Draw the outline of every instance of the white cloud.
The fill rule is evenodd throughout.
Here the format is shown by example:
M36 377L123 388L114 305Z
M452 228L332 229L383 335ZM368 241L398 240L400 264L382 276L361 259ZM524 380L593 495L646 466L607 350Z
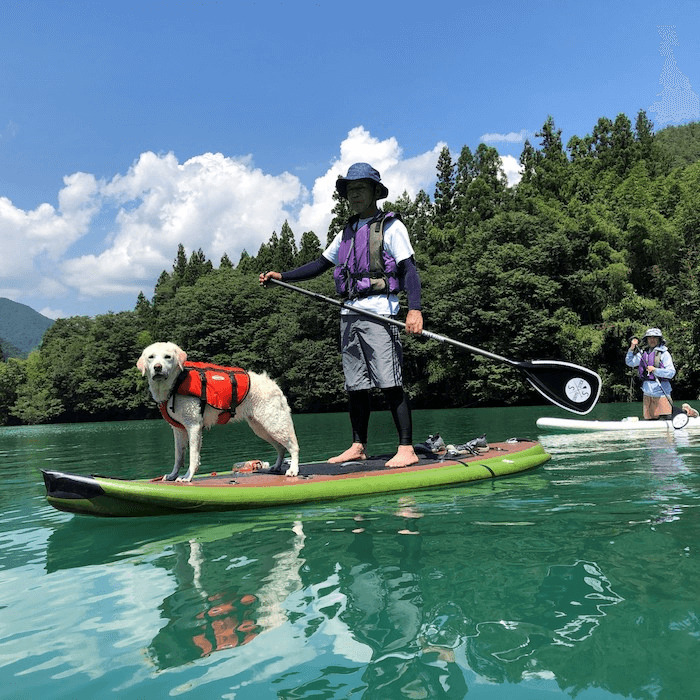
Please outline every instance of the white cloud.
M480 141L487 143L499 142L514 143L522 143L527 139L533 138L531 132L523 129L518 132L509 132L504 134L500 133L488 133L484 134L480 137Z
M95 197L97 190L97 182L93 176L82 173L76 173L64 178L65 186L58 195L59 206L58 210L46 202L31 211L24 211L15 207L9 199L0 196L0 242L6 243L3 247L4 254L0 259L0 276L5 280L21 280L23 284L38 284L35 267L42 256L54 261L64 255L71 245L87 233L90 222L98 207Z
M507 155L503 156L500 156L501 163L508 182L508 186L513 186L520 182L522 175L522 167L523 167L518 159L511 155Z
M45 307L39 310L39 312L42 315L48 318L56 320L56 319L64 317L67 315L63 311L58 309L54 309L50 307Z
M57 302L65 308L80 300L92 299L92 309L105 299L105 308L132 308L137 292L151 293L161 271L170 269L179 243L189 252L200 248L216 265L225 252L235 264L244 249L253 255L287 219L298 239L304 231L313 230L324 243L333 205L332 198L337 174L345 174L352 162L369 161L379 170L393 200L406 191L414 197L421 188L430 192L436 177L435 167L442 143L425 153L407 159L395 138L376 139L361 125L349 131L327 171L316 178L310 193L296 176L286 172L272 176L255 167L251 156L229 157L219 153L206 153L180 163L173 154L142 153L127 172L105 181L86 173L75 173L64 178L64 186L58 194L58 209L46 203L29 212L15 207L9 199L0 197L0 244L7 253L0 260L1 294L31 304L34 299L53 317L62 313L51 309ZM69 314L85 313L79 308L71 308ZM125 295L121 307L115 295Z
M250 157L228 158L219 153L206 153L179 164L173 154L158 156L150 152L142 154L126 175L116 177L103 188L103 196L121 205L115 218L115 230L109 246L101 252L88 254L65 261L62 270L65 282L87 296L115 293L134 293L152 286L160 271L170 268L179 242L189 251L201 248L216 264L225 252L235 263L244 249L253 254L289 216L289 211L306 193L299 180L286 172L278 176L268 175L253 167Z

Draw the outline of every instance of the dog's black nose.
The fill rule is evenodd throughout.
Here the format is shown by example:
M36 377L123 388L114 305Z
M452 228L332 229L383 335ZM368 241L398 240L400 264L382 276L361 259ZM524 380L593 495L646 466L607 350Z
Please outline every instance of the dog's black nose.
M153 368L155 372L159 372L162 371L162 365L160 364L155 364Z

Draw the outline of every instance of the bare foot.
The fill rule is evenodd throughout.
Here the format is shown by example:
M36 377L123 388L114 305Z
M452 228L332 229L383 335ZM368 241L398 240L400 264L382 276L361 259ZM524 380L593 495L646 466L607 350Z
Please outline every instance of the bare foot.
M413 445L399 445L396 455L389 460L384 466L390 468L405 467L417 463L419 459L414 450Z
M364 449L364 445L360 443L353 443L350 448L349 448L341 454L326 460L330 463L340 463L349 461L366 460L366 455Z

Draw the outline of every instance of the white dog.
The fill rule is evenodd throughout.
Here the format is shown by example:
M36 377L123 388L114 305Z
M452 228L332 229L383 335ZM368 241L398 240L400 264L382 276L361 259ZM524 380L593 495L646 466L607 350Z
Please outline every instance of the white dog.
M171 473L164 476L164 480L191 481L199 467L203 428L209 428L216 424L218 416L223 412L207 405L202 413L200 398L172 393L176 381L183 370L187 355L179 346L169 342L159 342L145 347L136 365L143 375L147 375L150 392L156 402L160 404L166 401L168 415L186 430L173 426L175 446L175 462ZM280 473L286 450L292 459L285 476L298 476L299 449L288 403L280 388L266 373L260 374L249 372L250 386L248 393L235 410L234 420L246 420L255 434L275 447L278 456L272 470ZM189 443L189 467L184 477L177 477L184 464L184 453Z

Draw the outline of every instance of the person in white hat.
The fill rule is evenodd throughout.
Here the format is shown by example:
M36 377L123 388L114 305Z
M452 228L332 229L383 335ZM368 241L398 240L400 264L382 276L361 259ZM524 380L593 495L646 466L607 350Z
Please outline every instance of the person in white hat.
M643 402L643 416L645 420L671 419L672 415L671 394L672 388L669 380L675 376L676 372L671 355L665 343L661 330L654 327L647 330L642 338L642 348L638 337L633 337L627 352L625 360L627 366L638 368L639 376L642 382Z
M335 463L365 459L370 411L370 389L375 387L381 390L391 411L398 433L399 443L396 454L386 462L386 467L405 467L420 461L413 447L411 410L403 386L402 368L403 360L401 340L396 327L352 311L357 309L392 318L399 313L398 291L406 290L408 307L404 328L410 334L421 334L423 327L421 304L421 285L414 258L414 252L405 226L397 214L380 210L376 201L388 197L388 190L381 180L379 172L367 163L354 163L345 177L337 177L336 190L341 198L346 199L354 214L318 259L293 270L284 272L268 271L260 274L259 281L263 285L271 278L288 282L310 279L333 267L336 290L345 303L341 316L341 350L352 432L352 445L341 454L327 461Z

